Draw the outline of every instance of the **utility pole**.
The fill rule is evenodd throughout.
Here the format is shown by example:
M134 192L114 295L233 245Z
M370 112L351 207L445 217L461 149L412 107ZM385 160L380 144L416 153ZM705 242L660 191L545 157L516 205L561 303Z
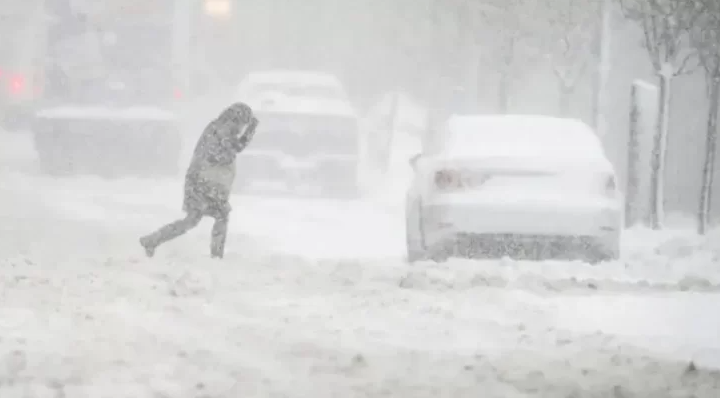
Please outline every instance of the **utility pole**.
M611 68L611 36L612 0L602 0L601 20L598 31L598 36L596 52L598 59L594 82L593 115L593 126L597 134L602 137L606 134L605 114L607 83Z
M194 2L191 0L174 0L175 5L174 9L173 38L173 61L176 78L177 88L182 95L186 95L190 92L191 56L190 52L191 44L191 23L193 12L193 6Z

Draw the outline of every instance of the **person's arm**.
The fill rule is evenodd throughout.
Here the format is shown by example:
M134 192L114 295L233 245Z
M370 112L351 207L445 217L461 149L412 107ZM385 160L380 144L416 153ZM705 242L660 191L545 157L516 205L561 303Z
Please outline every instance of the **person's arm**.
M248 125L245 130L242 136L238 138L236 144L235 148L238 153L245 149L254 136L257 127L259 123L257 118L253 117Z

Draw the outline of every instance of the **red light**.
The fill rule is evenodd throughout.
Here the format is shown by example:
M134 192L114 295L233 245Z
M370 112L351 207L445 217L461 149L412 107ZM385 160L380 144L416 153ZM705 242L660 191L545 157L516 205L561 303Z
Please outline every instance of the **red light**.
M441 170L435 173L434 182L437 189L443 190L447 190L460 188L463 186L462 177L460 173L456 171L452 170Z
M17 75L13 76L10 80L9 87L12 94L21 94L23 91L25 87L25 80L23 76Z
M177 89L175 89L173 93L175 99L182 99L183 97L183 92L181 90Z

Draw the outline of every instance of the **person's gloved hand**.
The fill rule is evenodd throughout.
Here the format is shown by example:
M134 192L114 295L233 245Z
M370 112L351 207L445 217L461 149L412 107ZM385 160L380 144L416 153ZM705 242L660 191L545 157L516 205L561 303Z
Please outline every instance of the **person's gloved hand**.
M236 150L239 152L243 150L253 138L257 127L259 123L258 118L252 117L251 121L246 127L237 141Z

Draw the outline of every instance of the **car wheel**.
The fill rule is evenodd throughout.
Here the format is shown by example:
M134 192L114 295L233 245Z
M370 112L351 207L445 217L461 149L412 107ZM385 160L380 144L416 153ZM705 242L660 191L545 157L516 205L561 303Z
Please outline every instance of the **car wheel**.
M599 242L590 247L587 254L587 259L590 264L596 265L605 262L618 261L620 258L620 249L619 240L609 243L601 243Z

